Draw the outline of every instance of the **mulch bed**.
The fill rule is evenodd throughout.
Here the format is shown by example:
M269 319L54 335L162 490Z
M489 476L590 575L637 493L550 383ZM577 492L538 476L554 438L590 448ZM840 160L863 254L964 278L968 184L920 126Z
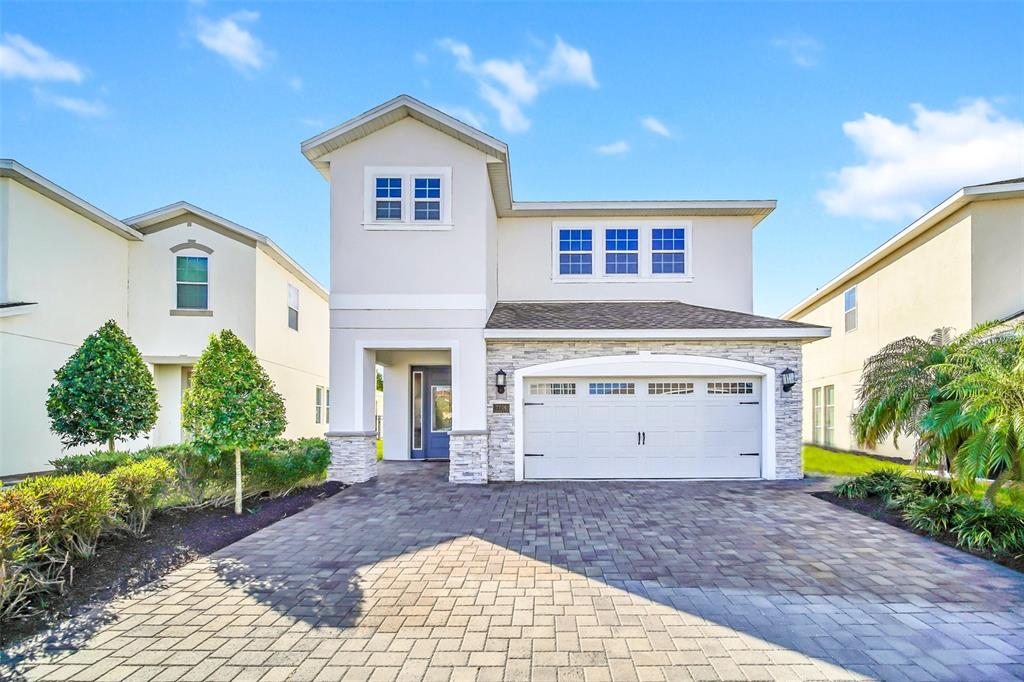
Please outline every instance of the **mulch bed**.
M51 597L41 610L26 618L4 624L0 631L0 644L8 645L48 629L87 608L108 602L156 579L189 562L212 553L267 526L297 513L341 491L346 486L337 482L327 482L278 498L258 498L247 501L242 515L236 516L231 508L173 509L155 513L143 538L121 536L104 538L94 558L74 568L72 584L61 594Z
M864 499L855 499L840 497L829 491L811 493L816 497L839 506L924 537L932 539L959 550L987 560L993 561L1014 570L1024 573L1024 555L996 555L990 552L978 550L969 550L958 547L956 543L956 536L950 532L939 535L931 535L911 526L897 510L887 508L882 500L876 496Z

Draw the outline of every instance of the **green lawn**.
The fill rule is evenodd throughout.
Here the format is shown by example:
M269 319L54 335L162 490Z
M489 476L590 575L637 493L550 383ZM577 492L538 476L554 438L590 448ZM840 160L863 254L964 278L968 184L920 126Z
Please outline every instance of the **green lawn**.
M908 465L882 461L866 456L849 453L838 453L812 446L804 446L803 451L804 470L806 474L813 475L846 476L856 476L884 468L897 468L908 469Z
M377 457L378 461L383 459L383 439L377 439L376 442L377 453Z

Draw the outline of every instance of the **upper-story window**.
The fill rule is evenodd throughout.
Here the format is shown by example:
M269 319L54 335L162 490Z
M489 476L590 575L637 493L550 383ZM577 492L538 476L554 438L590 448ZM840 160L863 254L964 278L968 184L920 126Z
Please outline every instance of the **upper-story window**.
M692 223L688 220L648 220L628 223L594 221L554 222L552 228L552 278L556 281L584 281L629 282L645 280L674 281L684 282L693 280L692 243Z
M209 260L207 256L176 256L176 308L181 309L207 310L209 306Z
M367 230L452 230L451 192L452 172L451 167L365 167L364 172L365 197L363 223Z
M376 220L393 220L400 221L402 217L402 177L376 177L375 182L375 214Z
M441 177L416 177L414 181L414 220L419 221L439 221L441 217Z
M855 285L844 292L844 317L845 331L850 332L856 330L857 326L857 289Z
M651 228L651 271L653 275L674 274L685 274L685 228Z
M560 275L591 275L593 271L593 229L570 229L558 230L558 271Z
M614 228L605 230L605 274L628 274L636 275L639 271L639 230L635 228Z
M289 328L298 331L299 315L299 292L298 288L288 283L287 288L287 323Z

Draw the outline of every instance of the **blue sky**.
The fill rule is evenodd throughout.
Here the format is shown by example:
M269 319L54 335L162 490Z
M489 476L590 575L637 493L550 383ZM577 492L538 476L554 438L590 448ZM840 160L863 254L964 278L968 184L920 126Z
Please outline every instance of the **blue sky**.
M269 235L326 284L328 277L328 185L299 154L299 142L400 93L408 93L479 126L510 144L514 196L519 200L776 198L780 207L755 230L755 310L766 315L782 312L962 185L1024 175L1024 3L982 4L512 4L7 3L0 10L0 155L16 159L107 211L123 218L183 199Z

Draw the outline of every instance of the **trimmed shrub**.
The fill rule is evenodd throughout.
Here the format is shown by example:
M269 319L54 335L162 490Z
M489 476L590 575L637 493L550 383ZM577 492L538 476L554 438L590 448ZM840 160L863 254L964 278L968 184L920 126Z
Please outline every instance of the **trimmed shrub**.
M30 613L34 598L40 594L63 587L63 580L59 577L66 564L66 554L63 560L55 560L48 552L48 548L34 542L14 513L8 511L0 513L0 622Z
M134 462L117 467L109 475L113 485L120 513L124 524L132 533L139 535L143 534L153 511L164 493L174 481L175 471L169 462L159 457L151 457L139 462Z
M67 551L73 557L89 558L94 554L100 534L109 521L115 507L114 485L109 478L90 472L74 475L41 476L27 479L0 495L0 513L9 512L33 536L36 544L58 552Z
M980 502L972 500L970 504L957 511L952 528L957 537L958 545L967 549L986 550L997 554L1009 552L1017 553L1024 552L1024 515L1014 509L1001 507L990 509L983 506Z
M912 491L915 479L898 469L892 468L883 468L844 482L834 487L833 492L840 497L860 499L875 496L880 497L887 503Z
M247 456L247 470L244 485L247 496L265 493L274 497L286 495L295 489L324 481L330 458L330 450L326 440L310 438L293 441L277 441L270 450L251 451Z
M97 450L88 454L69 455L49 461L60 474L77 474L87 472L106 474L118 467L134 461L139 461L147 456L145 450L137 453L121 451Z

